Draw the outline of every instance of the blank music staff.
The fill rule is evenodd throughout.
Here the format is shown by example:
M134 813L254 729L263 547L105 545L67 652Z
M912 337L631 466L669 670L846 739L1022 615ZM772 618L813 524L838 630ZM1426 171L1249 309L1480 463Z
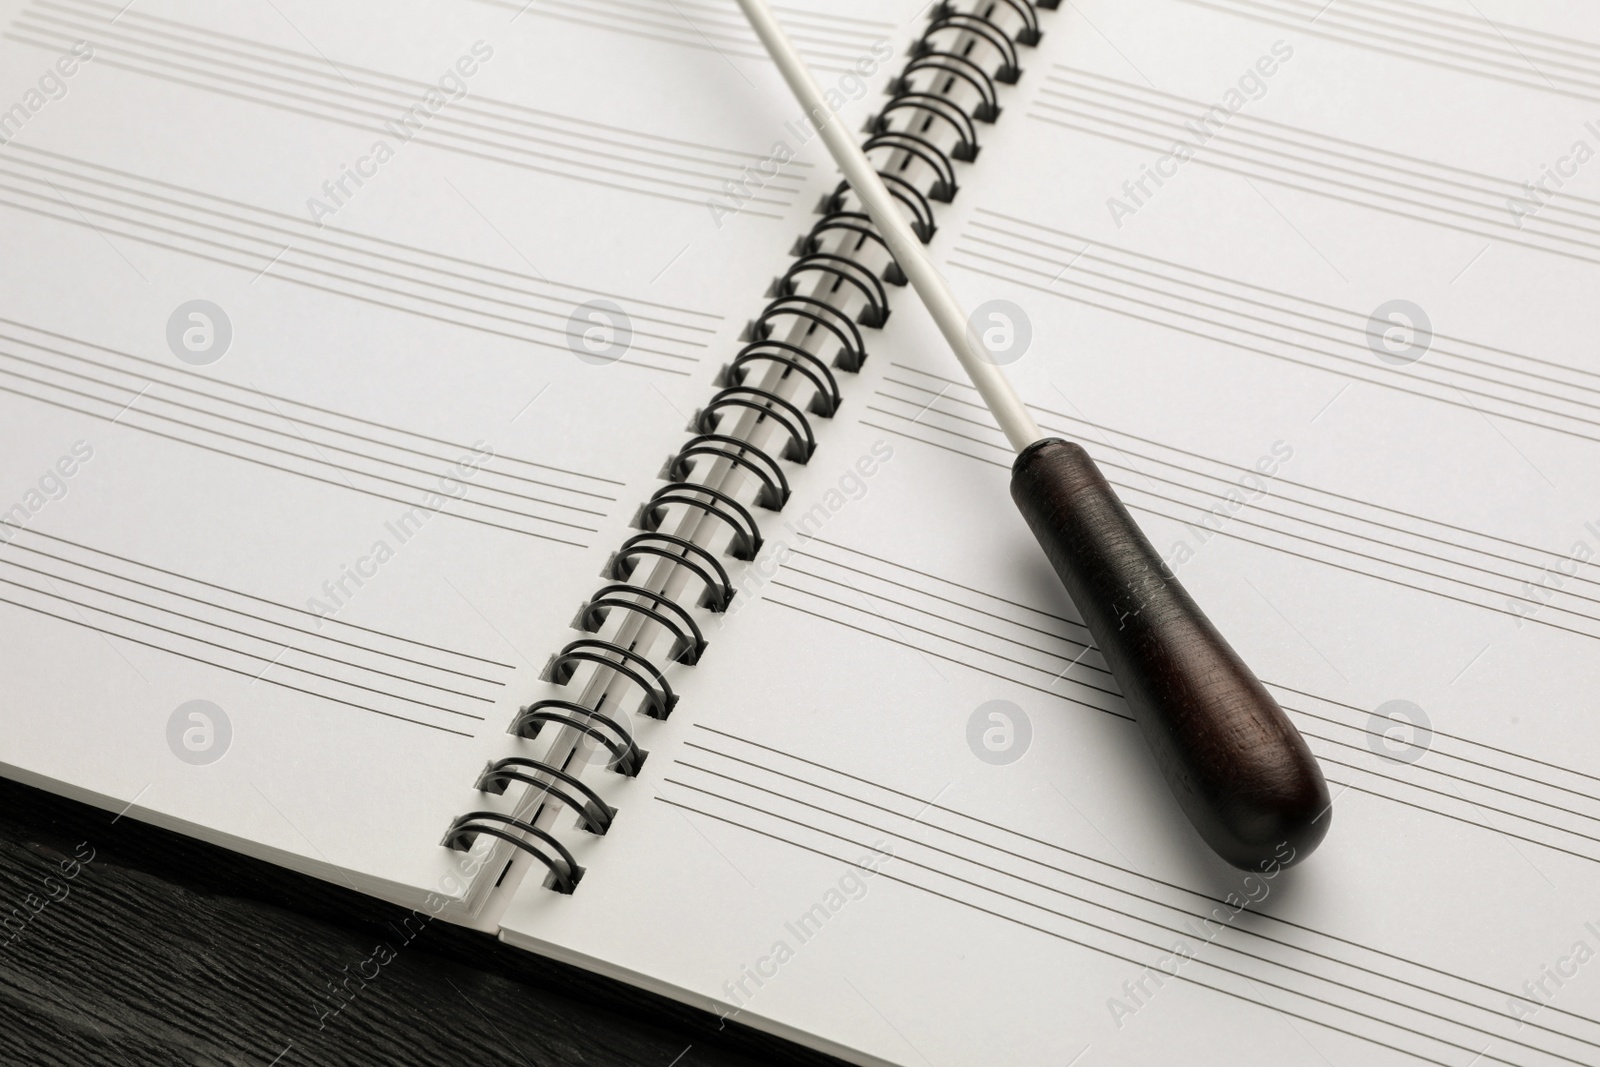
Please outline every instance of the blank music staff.
M1600 1021L1593 1014L1551 1006L1520 1023L1506 1008L1507 998L1518 993L1423 960L1248 909L1222 922L1233 911L1219 893L1205 893L1140 873L1130 866L1056 844L883 781L698 724L667 776L659 800L694 816L710 818L847 865L874 849L893 852L875 876L1120 961L1135 969L1155 966L1181 939L1193 953L1175 976L1225 996L1240 999L1445 1067L1474 1061L1529 1067L1591 1063L1600 1051Z
M1600 640L1600 581L1581 573L1555 590L1537 585L1541 575L1557 572L1568 559L1566 552L1546 549L1318 488L1279 473L1258 500L1219 521L1213 509L1254 471L1040 406L1036 415L1046 429L1089 442L1118 492L1134 511L1163 517L1206 535L1230 538L1493 613L1523 624L1534 624ZM994 465L1007 465L1004 444L963 384L896 363L862 417L862 423Z
M94 42L94 64L392 138L399 119L438 86L429 82L396 76L337 59L337 70L323 56L288 49L131 9L107 21L120 7L86 0L34 0L4 36L61 55L80 39ZM474 90L435 114L406 140L567 180L686 204L702 210L707 197L723 193L723 184L767 159L766 155L686 142L494 99ZM745 210L750 215L775 219L795 200L801 180L794 175L811 164L792 162L754 194Z
M1014 601L818 537L807 541L762 594L768 602L1106 714L1132 721L1105 663L1069 606L1054 611ZM1600 777L1435 729L1425 758L1409 763L1388 758L1369 728L1371 710L1265 678L1327 769L1330 782L1401 805L1600 864Z
M41 616L256 681L308 695L342 707L452 735L472 737L515 670L512 665L328 617L319 618L312 611L149 564L31 527L10 534L0 549L0 602L9 611Z
M620 0L542 0L530 6L525 0L475 0L482 3L535 17L548 18L647 40L749 61L768 62L758 40L733 6L694 0L673 0L672 5L659 7ZM815 70L847 74L876 41L892 37L897 30L893 23L844 16L833 12L776 6L796 45Z
M440 481L462 457L475 454L471 446L418 434L36 328L0 316L0 391L56 408L115 421L118 426L364 496L414 507L439 488ZM478 466L464 494L452 497L444 514L475 524L584 548L615 501L620 482L497 454Z
M1415 62L1512 85L1589 101L1600 101L1600 45L1568 35L1557 35L1508 22L1497 15L1492 22L1478 10L1447 8L1408 0L1326 3L1322 0L1181 0L1191 5Z
M1229 115L1226 124L1206 122L1212 104L1156 90L1144 85L1057 65L1045 80L1029 114L1032 119L1160 155L1170 152L1175 142L1190 145L1193 163L1377 212L1586 263L1600 263L1600 202L1562 190L1542 204L1541 210L1518 217L1507 209L1507 200L1527 196L1520 180L1437 163L1384 146L1352 141L1243 113ZM1573 137L1581 132L1575 119Z
M1114 247L1019 218L986 210L980 211L961 236L950 260L953 267L1010 282L1062 299L1207 340L1278 363L1312 369L1463 410L1480 412L1586 441L1600 442L1600 372L1434 332L1425 358L1399 367L1381 363L1373 356L1368 310L1347 308L1244 282L1166 259Z
M247 278L287 282L340 297L534 345L570 360L567 324L574 307L597 296L614 297L629 308L634 340L622 364L686 377L714 333L721 317L617 294L597 292L329 225L319 227L305 216L284 213L12 142L0 167L0 206L78 228L88 228L244 272Z

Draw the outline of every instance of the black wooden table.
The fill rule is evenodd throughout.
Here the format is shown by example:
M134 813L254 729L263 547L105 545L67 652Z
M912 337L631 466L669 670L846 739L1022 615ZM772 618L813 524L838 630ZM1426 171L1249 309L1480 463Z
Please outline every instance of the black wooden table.
M686 1067L786 1064L840 1067L839 1062L632 988L500 944L490 936L434 922L405 944L397 932L408 912L344 889L17 784L0 781L0 1008L0 1065L76 1065L279 1067L342 1064L443 1067L652 1065Z

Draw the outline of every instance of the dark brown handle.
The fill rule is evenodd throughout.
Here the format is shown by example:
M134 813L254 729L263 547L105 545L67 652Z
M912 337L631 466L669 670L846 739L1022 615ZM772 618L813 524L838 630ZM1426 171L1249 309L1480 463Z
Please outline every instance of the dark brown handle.
M1173 792L1198 832L1221 857L1238 867L1254 870L1301 860L1320 843L1331 821L1329 793L1321 770L1301 735L1265 688L1222 637L1168 569L1082 447L1054 437L1034 443L1017 456L1013 472L1011 494L1068 591L1115 676Z

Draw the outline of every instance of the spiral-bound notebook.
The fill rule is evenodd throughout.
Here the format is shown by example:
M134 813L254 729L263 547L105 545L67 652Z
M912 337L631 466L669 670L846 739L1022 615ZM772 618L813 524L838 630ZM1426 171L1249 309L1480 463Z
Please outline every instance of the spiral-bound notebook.
M796 0L779 13L1046 428L1088 446L1172 566L1305 731L1337 794L1330 837L1303 867L1234 872L1204 850L1155 774L1107 670L1005 495L1009 452L731 4L722 0L484 0L206 5L193 0L32 0L4 5L0 98L0 620L6 676L0 768L7 775L456 921L864 1064L1581 1064L1600 1057L1600 734L1593 712L1600 616L1594 273L1600 266L1600 24L1588 9L1378 0L1166 0L1146 5Z

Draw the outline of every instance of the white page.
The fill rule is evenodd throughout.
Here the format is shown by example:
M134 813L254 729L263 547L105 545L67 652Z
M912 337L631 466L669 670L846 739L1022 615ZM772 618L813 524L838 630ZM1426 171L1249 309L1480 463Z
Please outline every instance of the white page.
M1587 88L1600 29L1588 13L1548 5L1466 11L1408 4L1304 4L1168 3L1149 9L1095 3L1054 19L935 242L949 277L968 304L1006 298L1026 311L1034 347L1009 369L1044 427L1087 446L1190 591L1305 731L1336 796L1329 837L1301 867L1252 879L1209 854L1171 798L1069 603L1007 497L1005 445L906 292L809 468L793 473L797 495L771 534L768 561L701 666L674 674L680 710L642 740L652 754L638 780L606 782L620 815L609 835L582 844L588 878L570 898L524 885L502 922L507 937L866 1063L1577 1063L1593 1062L1600 1044L1599 775L1593 714L1597 528L1591 239L1600 171L1580 167L1555 201L1517 222L1505 199L1587 140L1600 92ZM1198 118L1282 39L1292 50L1215 136L1118 226L1106 202L1171 144L1092 121L1154 129L1158 89ZM1392 299L1425 308L1433 335L1418 361L1394 366L1368 345L1367 318ZM980 758L994 700L1029 730L1015 763ZM1398 700L1423 711L1431 734L1388 719Z
M0 759L6 774L403 901L455 900L464 894L463 858L439 845L452 817L475 808L508 808L473 788L491 756L539 754L538 742L505 735L745 321L749 279L777 270L799 221L830 179L804 157L768 176L742 203L723 187L771 156L777 88L766 100L718 52L745 56L754 47L730 3L667 32L624 4L138 4L79 1L5 5L0 213L8 254L0 276L4 508L23 505L0 552L8 694ZM169 342L169 322L191 300L221 308L231 338L186 361ZM628 317L586 361L570 345L569 323L587 301L606 300ZM843 65L880 32L861 18L810 32L813 59ZM202 766L175 755L204 699L228 720L226 748L214 732L208 752L226 755ZM205 349L207 322L176 317Z

